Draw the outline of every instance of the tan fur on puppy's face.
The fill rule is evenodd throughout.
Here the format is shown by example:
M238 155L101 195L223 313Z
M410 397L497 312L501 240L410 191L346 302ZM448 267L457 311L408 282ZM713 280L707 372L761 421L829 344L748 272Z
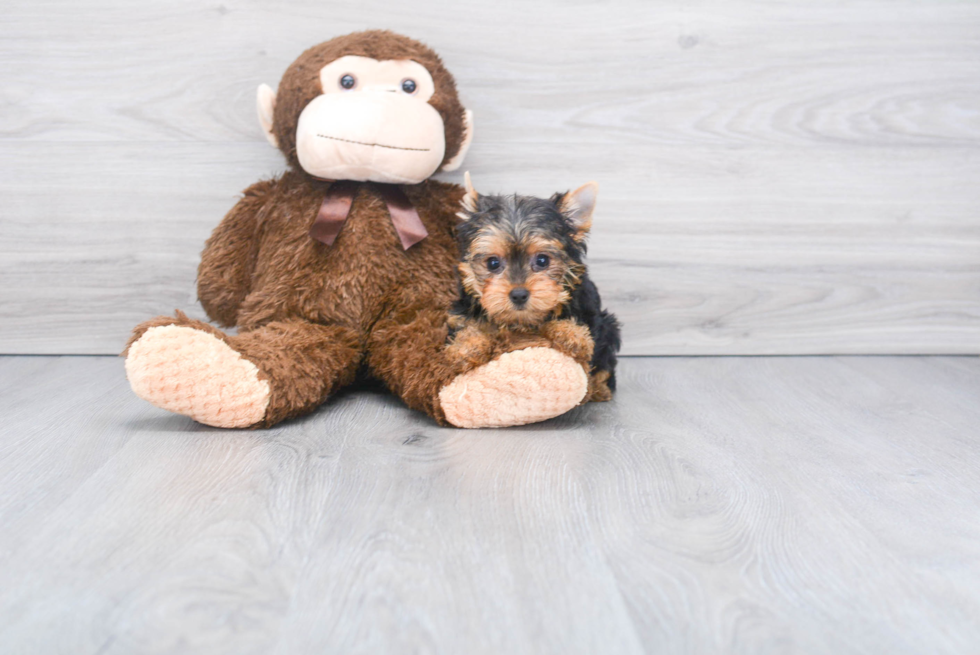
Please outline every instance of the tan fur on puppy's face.
M491 277L484 287L480 302L486 312L494 322L519 327L532 327L540 324L556 313L560 312L561 306L569 300L569 293L558 282L547 275L539 273L529 276L523 284L514 284L503 277ZM512 290L519 287L525 287L531 294L526 304L521 308L517 308L511 301L509 295Z
M510 235L503 231L489 226L472 241L466 257L459 267L462 283L467 292L478 300L493 322L514 327L534 327L560 313L562 308L570 299L570 291L579 281L578 267L572 262L567 261L559 243L540 235L527 234ZM517 288L525 288L530 295L526 304L519 308L511 301L510 292ZM531 264L539 254L547 255L550 260L546 268L539 270ZM499 271L493 271L488 266L488 262L493 256L503 264Z

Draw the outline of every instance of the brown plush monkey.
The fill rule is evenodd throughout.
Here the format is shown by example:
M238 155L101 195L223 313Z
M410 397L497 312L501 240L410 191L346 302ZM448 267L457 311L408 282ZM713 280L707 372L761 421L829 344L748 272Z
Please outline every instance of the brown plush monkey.
M198 295L209 317L224 327L238 326L236 337L182 314L154 319L137 326L125 352L127 376L136 394L155 405L217 427L263 427L311 411L362 370L383 382L411 407L426 412L441 423L467 427L519 425L556 416L579 403L587 391L587 363L575 360L544 341L518 343L494 360L479 366L445 355L447 308L455 298L456 246L453 235L462 188L427 179L438 170L453 170L460 165L472 136L472 116L458 101L454 80L435 53L419 42L385 31L369 31L340 37L306 50L287 70L276 93L263 84L258 93L259 117L268 139L281 150L291 168L281 177L251 185L207 241L198 272Z

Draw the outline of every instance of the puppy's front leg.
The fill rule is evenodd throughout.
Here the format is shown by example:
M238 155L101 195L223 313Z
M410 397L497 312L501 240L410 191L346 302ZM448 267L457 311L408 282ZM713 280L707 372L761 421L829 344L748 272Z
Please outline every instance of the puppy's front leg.
M585 366L588 372L594 349L594 342L587 327L570 319L546 321L542 326L540 331L542 335L550 341L555 348Z
M487 363L495 357L494 340L492 335L486 327L475 321L461 321L456 325L451 326L455 329L455 333L446 349L446 356L462 371L468 370Z

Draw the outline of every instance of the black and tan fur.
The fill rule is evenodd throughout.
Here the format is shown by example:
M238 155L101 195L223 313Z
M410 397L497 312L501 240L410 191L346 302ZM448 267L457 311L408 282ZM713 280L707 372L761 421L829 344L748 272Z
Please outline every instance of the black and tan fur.
M584 187L571 194L556 194L549 199L518 195L480 195L474 191L467 175L468 193L464 196L457 235L460 250L459 275L459 297L450 310L450 339L458 349L473 350L482 338L486 344L501 339L511 341L525 339L531 344L535 335L541 335L575 358L586 361L590 376L589 393L584 400L608 400L615 389L616 355L620 347L620 326L616 318L602 308L598 290L589 277L584 260L595 188ZM590 195L592 204L582 207L581 197Z
M409 405L445 423L437 392L463 370L442 355L446 337L446 309L454 296L455 214L464 190L457 186L432 180L402 187L430 235L406 252L400 244L385 203L371 185L363 185L356 194L345 227L332 247L310 238L310 228L331 182L313 178L297 164L295 133L299 115L306 104L323 91L317 73L326 64L346 54L382 59L409 58L426 66L435 81L436 93L428 102L444 117L447 161L457 153L463 140L463 112L453 79L435 52L417 41L386 31L369 31L339 37L307 50L287 69L280 84L275 109L274 133L291 169L279 177L252 185L212 234L203 251L198 272L198 295L206 313L219 325L239 328L234 336L180 313L154 318L136 327L126 351L152 327L175 325L198 329L224 342L259 369L259 377L270 384L271 398L264 418L253 427L266 427L313 410L335 391L353 382L359 370L381 381Z

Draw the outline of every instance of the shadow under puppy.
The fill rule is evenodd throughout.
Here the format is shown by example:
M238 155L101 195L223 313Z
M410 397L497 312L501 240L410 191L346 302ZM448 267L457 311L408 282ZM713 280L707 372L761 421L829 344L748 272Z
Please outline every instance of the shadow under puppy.
M527 347L550 344L582 364L589 376L589 387L583 402L610 400L615 389L616 355L620 347L620 325L613 315L602 309L598 290L588 276L584 258L598 187L593 181L572 192L556 194L549 199L518 195L479 195L473 186L468 172L457 234L460 251L460 296L450 309L448 353L472 365L484 363L517 344Z

